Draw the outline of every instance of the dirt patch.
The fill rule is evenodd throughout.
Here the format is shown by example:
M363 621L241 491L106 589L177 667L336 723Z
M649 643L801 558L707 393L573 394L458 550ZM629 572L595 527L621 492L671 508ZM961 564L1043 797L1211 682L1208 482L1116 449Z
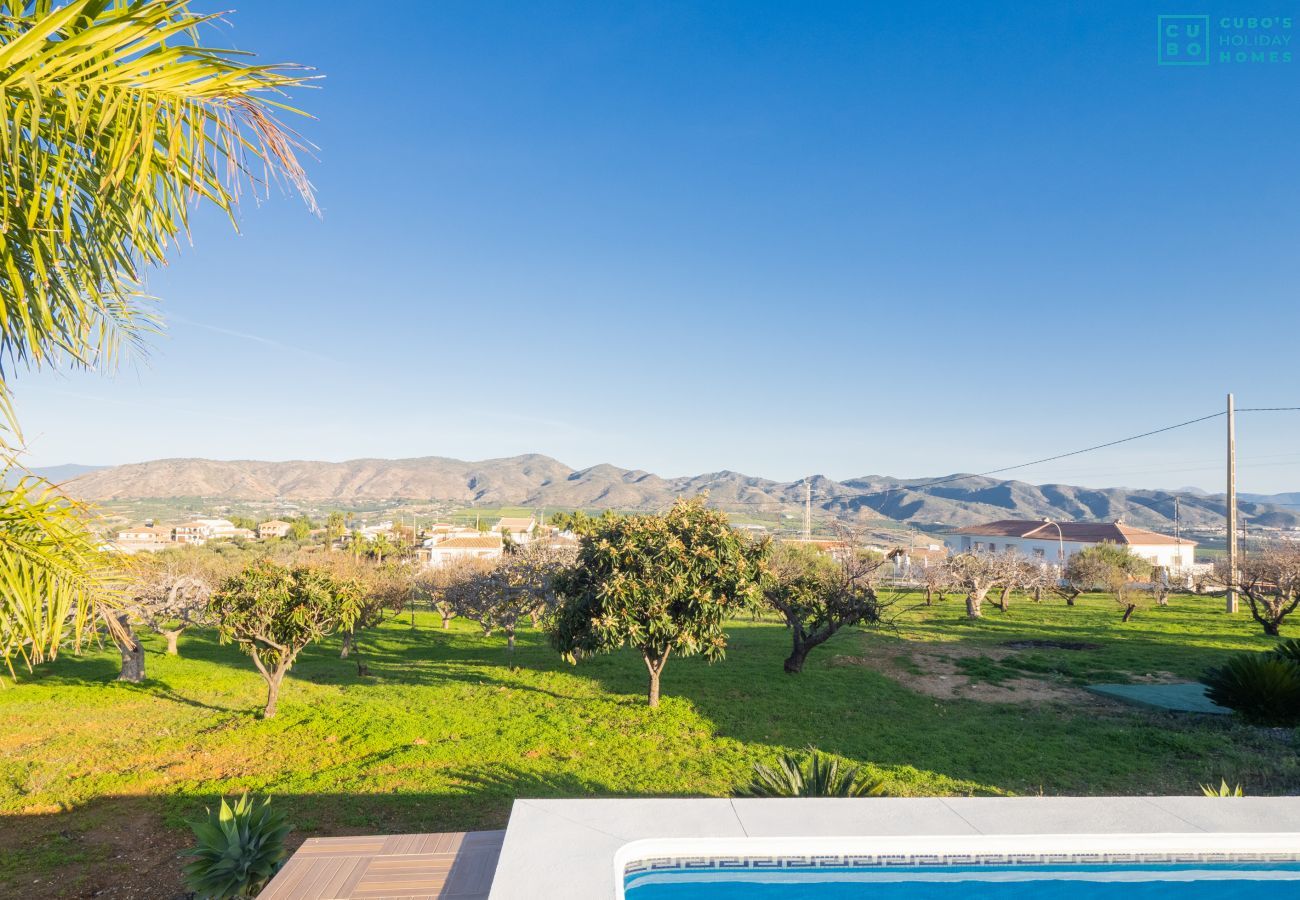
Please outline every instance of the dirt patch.
M1076 706L1100 707L1108 703L1076 686L1025 677L1008 678L997 683L972 679L959 665L959 660L982 657L1000 661L1014 653L1009 647L967 647L957 644L916 643L896 652L870 656L837 656L831 661L832 665L868 667L892 678L911 690L940 699L967 699L992 703L1026 703L1030 704L1067 703Z
M1100 644L1085 642L1029 639L1031 640L1016 640L1003 642L1000 646L1015 650L1042 649L1055 649L1071 651L1084 651L1102 649Z
M159 802L149 797L118 797L97 803L72 828L58 816L17 816L0 818L0 845L34 853L57 853L67 861L56 874L38 878L19 876L17 881L0 885L0 894L43 900L57 898L116 898L135 900L170 900L187 896L182 880L183 853L193 842L188 832L165 827Z

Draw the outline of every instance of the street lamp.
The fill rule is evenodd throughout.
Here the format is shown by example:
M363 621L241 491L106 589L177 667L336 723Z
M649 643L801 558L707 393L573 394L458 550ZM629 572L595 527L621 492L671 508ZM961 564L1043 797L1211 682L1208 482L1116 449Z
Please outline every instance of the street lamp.
M1063 533L1060 525L1050 519L1045 519L1045 524L1049 524L1055 527L1058 532L1058 568L1062 577L1064 568L1065 560L1063 541Z

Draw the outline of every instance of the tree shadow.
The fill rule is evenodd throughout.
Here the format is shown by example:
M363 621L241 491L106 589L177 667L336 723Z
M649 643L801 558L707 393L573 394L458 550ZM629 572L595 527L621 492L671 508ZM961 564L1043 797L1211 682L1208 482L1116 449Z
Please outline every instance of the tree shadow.
M106 796L54 813L0 815L0 843L6 857L0 868L0 896L20 896L37 900L72 897L121 896L169 898L187 896L181 873L194 838L186 823L204 818L205 810L217 807L222 794ZM307 837L472 831L504 828L515 798L620 796L597 782L564 774L532 772L522 768L504 766L492 768L467 768L453 771L455 785L444 792L342 793L275 793L271 803L285 812L294 829L286 841L291 854ZM241 794L242 786L231 783L225 797Z

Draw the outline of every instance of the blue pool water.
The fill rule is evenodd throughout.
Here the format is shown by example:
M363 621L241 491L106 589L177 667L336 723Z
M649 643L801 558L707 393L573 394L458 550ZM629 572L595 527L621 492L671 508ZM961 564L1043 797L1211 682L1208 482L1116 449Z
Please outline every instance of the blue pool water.
M1035 864L967 866L777 867L734 868L704 867L694 864L629 870L625 880L626 900L1300 900L1300 861L1280 862L1204 862L1169 864Z

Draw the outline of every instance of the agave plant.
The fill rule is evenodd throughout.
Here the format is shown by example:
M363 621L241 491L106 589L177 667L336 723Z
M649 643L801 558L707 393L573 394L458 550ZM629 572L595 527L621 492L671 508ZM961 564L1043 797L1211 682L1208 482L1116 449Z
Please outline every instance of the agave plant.
M1199 785L1203 795L1207 797L1244 797L1243 787L1239 784L1234 787L1230 787L1226 781L1222 779L1219 788L1204 784Z
M286 855L285 838L291 829L285 822L283 812L273 809L269 797L257 803L245 793L232 808L223 797L218 811L208 810L208 820L189 823L199 843L191 853L196 858L184 868L187 885L198 898L221 900L256 896L281 867Z
M858 767L848 766L841 768L839 760L810 747L805 754L783 753L779 758L775 769L759 764L754 765L754 777L751 783L738 791L736 795L747 797L857 797L885 795L886 791L881 780L864 775Z

